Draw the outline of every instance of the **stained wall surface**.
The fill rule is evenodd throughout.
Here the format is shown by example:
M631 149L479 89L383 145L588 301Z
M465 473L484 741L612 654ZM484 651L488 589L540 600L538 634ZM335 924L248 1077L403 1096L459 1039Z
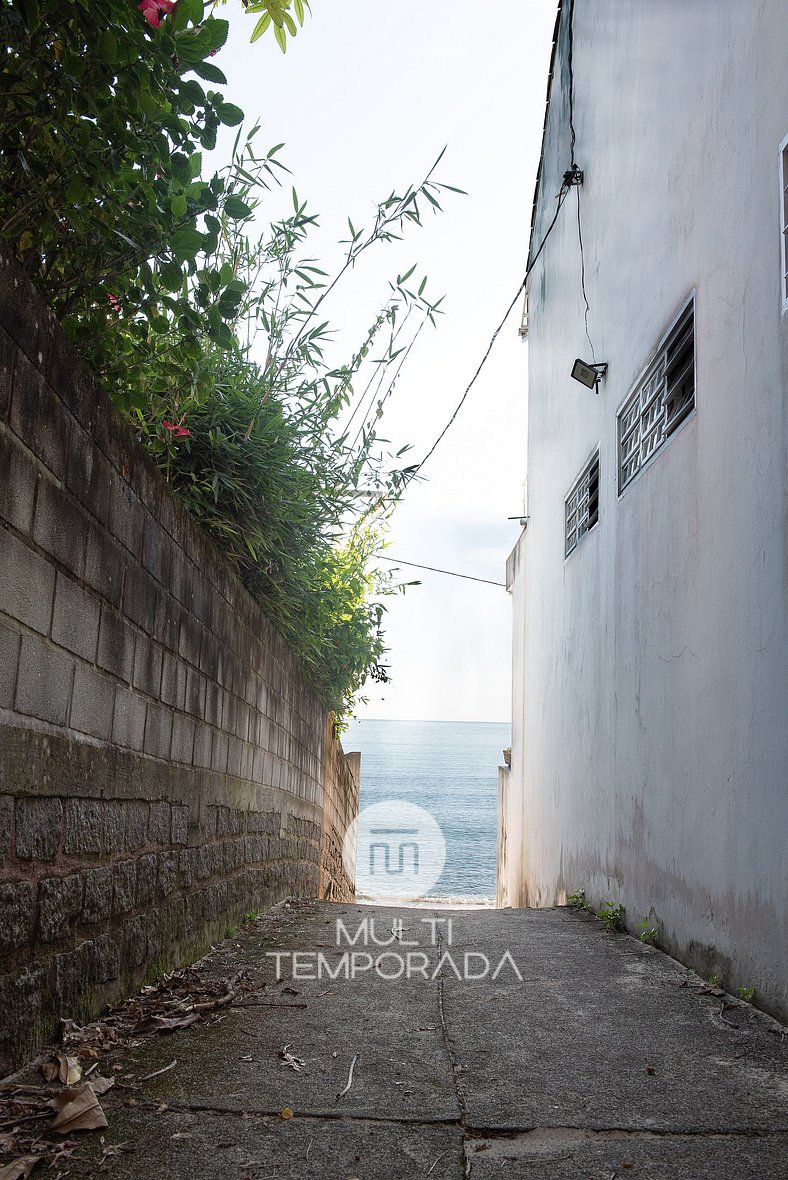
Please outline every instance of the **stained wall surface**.
M502 892L515 904L550 905L582 887L596 908L605 901L624 904L630 929L645 918L659 929L661 944L702 971L719 973L729 988L755 986L758 1003L788 1018L786 879L788 824L788 400L788 328L780 238L788 210L779 163L788 128L788 8L782 0L663 1L564 0L546 128L534 247L548 230L571 151L568 31L573 16L573 120L583 185L571 190L529 281L528 524L508 565L514 612L513 769L504 814L508 853ZM617 414L679 310L694 291L696 408L622 492L617 483ZM567 558L564 554L566 498L588 458L600 450L599 520ZM609 364L596 394L569 377L575 357Z
M333 855L357 806L358 785L328 724L325 707L262 612L172 495L72 350L40 299L13 265L0 262L0 1074L42 1042L59 1017L85 1018L102 1002L210 943L245 912L264 908L291 894L349 896L354 870Z

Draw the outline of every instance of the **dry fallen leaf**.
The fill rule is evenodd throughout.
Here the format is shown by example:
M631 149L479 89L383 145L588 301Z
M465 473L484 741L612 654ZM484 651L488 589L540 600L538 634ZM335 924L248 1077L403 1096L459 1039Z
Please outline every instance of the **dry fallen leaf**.
M35 1156L27 1156L21 1157L0 1168L0 1180L26 1180L30 1175L33 1169L42 1157L37 1155Z
M292 1109L286 1106L280 1112L280 1117L285 1120L293 1118L294 1113Z
M79 1085L67 1088L54 1096L49 1104L57 1113L50 1128L61 1134L66 1134L79 1130L95 1130L107 1127L107 1120L90 1083L85 1081Z
M168 1033L189 1027L199 1021L200 1017L198 1012L193 1012L186 1016L182 1017L169 1018L153 1014L145 1016L134 1026L134 1035L140 1035L151 1032L162 1033Z
M289 1067L297 1072L301 1072L306 1063L304 1059L299 1058L289 1051L292 1049L290 1044L286 1044L283 1048L278 1051L278 1055L281 1060L282 1067Z
M100 1096L115 1085L115 1077L107 1077L97 1074L89 1079L89 1083L95 1095Z
M65 1085L74 1085L81 1079L82 1073L81 1067L76 1058L61 1052L57 1052L40 1066L45 1081L51 1082L57 1079Z
M103 1135L100 1140L102 1148L102 1156L98 1166L102 1169L107 1160L123 1152L132 1153L137 1149L130 1142L125 1142L117 1144L106 1144Z

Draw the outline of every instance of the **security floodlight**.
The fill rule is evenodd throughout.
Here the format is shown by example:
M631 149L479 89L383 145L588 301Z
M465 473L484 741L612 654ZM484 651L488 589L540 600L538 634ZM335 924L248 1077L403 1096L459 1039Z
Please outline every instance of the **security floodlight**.
M602 378L605 374L608 367L606 363L589 363L577 358L574 362L571 373L571 377L588 388L595 390Z

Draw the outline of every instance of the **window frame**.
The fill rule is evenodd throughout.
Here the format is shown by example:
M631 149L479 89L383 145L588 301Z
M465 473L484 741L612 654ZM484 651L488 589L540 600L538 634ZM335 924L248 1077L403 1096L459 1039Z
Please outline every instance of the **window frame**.
M580 473L564 498L564 559L567 560L577 549L584 539L599 524L599 502L601 485L600 449L598 445L585 462ZM585 521L574 520L573 542L570 547L570 537L569 528L570 512L569 507L573 497L582 492L586 495L586 505L591 506L591 485L590 476L596 465L596 498L594 519L590 521L591 512L586 513ZM579 500L571 512L576 518L583 501ZM587 490L583 488L584 481L588 481L589 485Z
M781 307L784 314L788 309L788 133L780 144L778 155L779 205L780 240L780 254L781 264L780 273Z
M622 496L681 426L697 412L696 291L694 287L684 300L661 337L649 360L629 389L616 411L616 477L618 498ZM680 340L687 328L682 324L689 312L692 324L692 402L687 406L681 406L672 417L668 416L669 393L667 375L676 358L670 356L670 351ZM635 448L625 451L625 442L637 437L638 465L625 480L623 471L635 453ZM628 417L637 406L638 412L627 422ZM686 377L689 371L686 366L681 376Z

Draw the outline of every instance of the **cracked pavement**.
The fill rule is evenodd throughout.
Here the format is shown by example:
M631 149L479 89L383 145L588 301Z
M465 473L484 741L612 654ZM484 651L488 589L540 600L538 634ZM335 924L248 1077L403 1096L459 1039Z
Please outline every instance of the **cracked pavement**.
M100 1174L111 1180L146 1177L264 1180L311 1176L335 1180L427 1177L484 1180L501 1175L556 1180L688 1178L788 1180L788 1046L781 1026L749 1006L702 993L698 977L655 949L623 934L606 933L593 917L566 909L443 911L298 901L283 904L216 949L206 961L208 971L225 976L245 969L258 985L213 1022L135 1048L125 1057L119 1085L103 1100L110 1122L102 1143L93 1135L69 1167L72 1176L97 1174L103 1148L126 1144L134 1149L104 1156ZM356 978L343 978L342 954L387 954L380 971L392 977L411 954L411 978L383 978L358 958ZM364 919L383 945L337 945L337 918L353 937ZM484 954L493 972L508 951L522 979L506 961L496 978L464 979L466 951L471 971L481 974ZM171 1065L177 1064L131 1090L121 1085ZM302 977L293 979L290 953L296 951ZM279 1053L284 1049L303 1065L294 1070ZM278 981L273 951L281 952Z

